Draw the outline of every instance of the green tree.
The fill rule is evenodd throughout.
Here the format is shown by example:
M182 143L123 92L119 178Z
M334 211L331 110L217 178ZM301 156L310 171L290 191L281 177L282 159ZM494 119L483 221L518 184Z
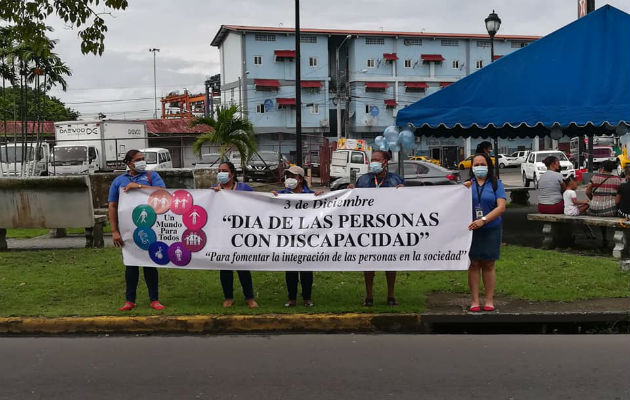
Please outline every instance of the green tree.
M23 93L19 87L9 87L5 89L0 88L0 120L19 120L24 106L26 112L25 119L29 121L34 121L38 120L45 121L57 121L74 120L78 119L79 115L77 111L65 106L59 99L50 96L31 88L26 88L26 97L29 101L25 103Z
M213 131L200 135L193 145L193 150L195 154L200 155L202 147L205 143L218 147L220 158L224 159L229 152L236 151L240 154L241 164L245 175L247 163L251 157L257 150L256 140L254 134L254 128L250 121L240 115L237 105L227 107L220 107L216 114L216 118L208 117L199 117L194 119L191 123L192 126L201 125L207 125L211 127Z
M4 0L0 0L0 20L6 25L13 25L21 37L36 39L46 37L46 29L45 21L53 15L64 21L67 26L78 29L78 35L81 39L81 51L85 54L102 54L104 50L104 40L107 29L103 16L114 10L123 10L127 8L128 0ZM101 6L106 8L101 11L95 8Z

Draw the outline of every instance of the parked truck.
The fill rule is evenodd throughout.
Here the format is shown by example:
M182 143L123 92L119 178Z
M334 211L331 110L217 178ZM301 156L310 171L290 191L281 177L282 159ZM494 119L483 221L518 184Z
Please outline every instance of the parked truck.
M126 152L132 149L140 149L148 147L147 131L145 122L135 121L113 120L101 120L97 121L71 121L55 123L55 135L56 143L51 156L51 164L49 168L50 174L63 175L90 174L98 172L124 168L123 160Z
M48 175L48 169L50 149L48 143L42 142L38 143L34 142L18 142L14 143L8 143L0 144L0 176L8 177L9 176L17 177L22 176L44 176Z

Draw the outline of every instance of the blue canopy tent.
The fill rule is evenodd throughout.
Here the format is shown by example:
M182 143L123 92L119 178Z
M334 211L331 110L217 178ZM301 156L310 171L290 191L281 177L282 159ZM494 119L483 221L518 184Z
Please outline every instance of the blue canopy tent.
M597 10L509 55L502 57L493 63L461 80L399 111L396 122L401 127L410 126L418 136L500 137L504 138L546 136L554 128L562 129L562 134L570 136L590 135L605 129L625 133L630 122L630 15L607 4Z

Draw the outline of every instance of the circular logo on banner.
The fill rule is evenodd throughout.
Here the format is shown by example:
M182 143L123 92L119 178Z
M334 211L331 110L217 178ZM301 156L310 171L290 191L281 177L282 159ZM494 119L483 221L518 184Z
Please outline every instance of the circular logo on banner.
M188 191L182 190L178 190L173 193L172 197L171 210L174 214L182 215L189 211L193 206L193 200L192 196Z
M194 205L190 210L183 215L183 222L185 226L191 230L198 230L202 228L206 224L207 220L207 214L205 210L200 206Z
M160 189L154 192L149 196L148 203L155 211L158 214L162 214L169 210L170 206L171 206L172 200L170 193L168 191Z
M181 241L184 247L191 252L196 252L202 250L206 243L206 236L204 232L200 230L186 230L182 236Z
M144 250L149 249L150 245L154 243L157 239L156 235L154 231L148 227L139 227L135 229L133 236L134 241L138 247Z
M161 265L169 264L168 246L166 243L157 241L151 244L148 249L149 254L154 263Z
M132 219L136 226L141 227L152 227L156 220L156 214L153 208L148 205L140 205L135 207L132 213Z
M171 245L168 250L168 255L171 262L176 265L180 266L184 266L188 264L191 259L191 252L184 247L182 243L177 242Z

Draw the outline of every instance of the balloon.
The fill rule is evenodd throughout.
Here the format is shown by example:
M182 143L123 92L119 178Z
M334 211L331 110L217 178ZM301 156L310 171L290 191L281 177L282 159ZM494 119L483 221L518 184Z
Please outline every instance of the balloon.
M413 132L407 129L404 130L399 133L399 142L402 147L407 150L413 148L413 147L415 143L415 137Z
M400 147L398 143L391 144L390 142L389 146L389 150L393 151L391 152L396 152L400 151Z
M376 136L374 140L375 148L380 149L385 142L386 144L386 141L384 137L382 136Z
M393 142L397 142L398 140L399 135L399 131L397 127L395 126L389 126L384 130L383 135L387 141L391 143Z

